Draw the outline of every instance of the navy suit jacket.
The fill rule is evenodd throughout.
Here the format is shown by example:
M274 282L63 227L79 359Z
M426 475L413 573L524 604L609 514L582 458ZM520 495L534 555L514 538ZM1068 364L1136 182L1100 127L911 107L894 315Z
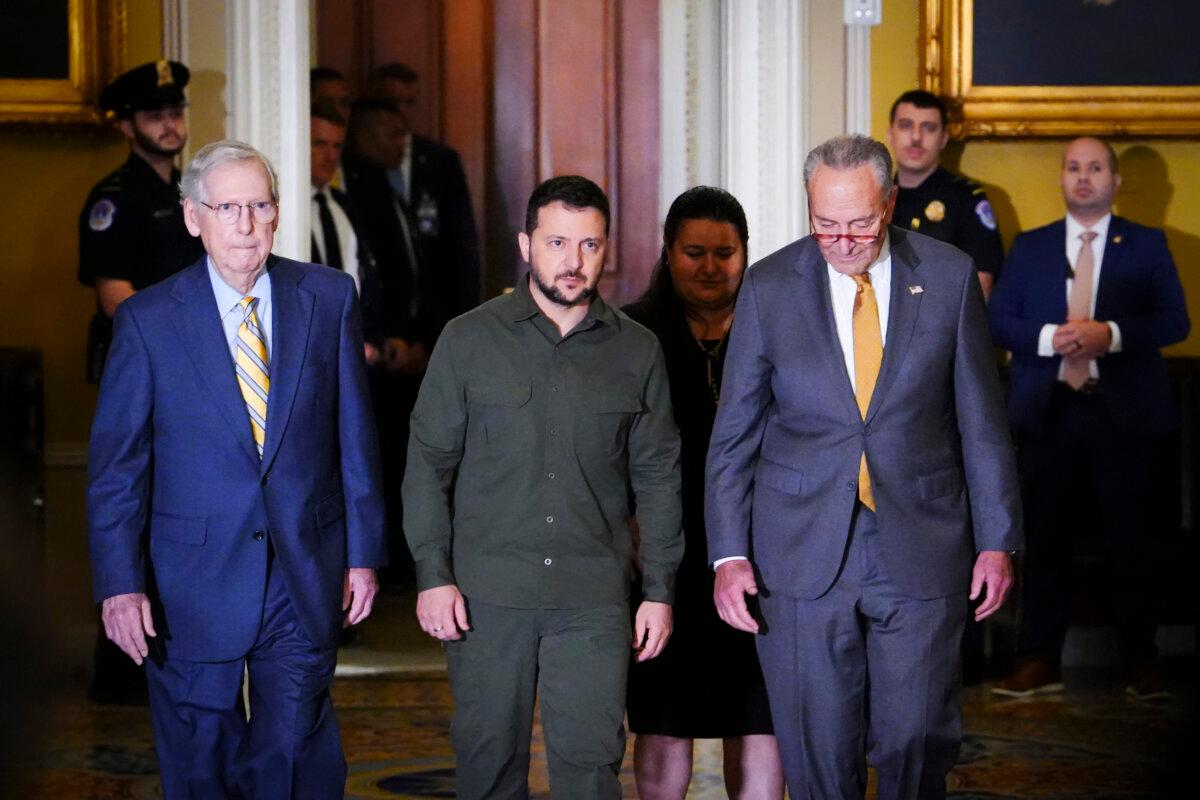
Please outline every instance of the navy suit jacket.
M1190 326L1184 295L1163 232L1114 216L1110 221L1098 285L1094 318L1117 323L1121 333L1122 351L1103 356L1098 362L1101 394L1115 422L1127 431L1154 434L1171 430L1177 422L1177 412L1170 397L1166 370L1158 348L1186 339ZM1008 414L1016 428L1036 433L1043 430L1049 401L1057 380L1061 356L1044 357L1037 354L1038 337L1044 325L1064 323L1067 313L1066 279L1069 267L1066 257L1065 220L1060 220L1016 237L1000 279L991 296L989 310L993 333L999 346L1012 352L1012 382Z
M890 226L892 268L889 320L881 369L865 421L858 409L835 326L826 263L815 241L806 236L749 268L738 298L707 467L706 516L710 562L735 554L752 558L767 590L802 598L817 598L833 585L842 562L856 501L859 458L866 451L877 509L881 554L890 577L906 596L925 599L967 592L974 555L982 550L1013 550L1022 547L1021 514L1015 464L980 288L971 259L950 245Z
M189 661L224 661L244 657L256 639L263 609L267 563L269 537L290 598L309 638L319 646L334 646L340 626L344 571L349 567L376 567L384 561L383 514L376 441L366 382L358 304L353 281L342 272L271 256L268 262L272 295L271 375L264 456L258 456L204 259L121 303L116 314L114 339L102 382L89 450L88 516L95 599L146 591L154 607L159 644L169 656Z

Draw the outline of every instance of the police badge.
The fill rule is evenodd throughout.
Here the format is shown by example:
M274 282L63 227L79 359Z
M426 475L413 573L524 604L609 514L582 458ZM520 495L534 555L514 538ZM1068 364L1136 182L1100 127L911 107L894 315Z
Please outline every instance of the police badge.
M946 208L943 202L939 200L933 200L925 207L925 216L932 222L939 222L943 220L945 216Z

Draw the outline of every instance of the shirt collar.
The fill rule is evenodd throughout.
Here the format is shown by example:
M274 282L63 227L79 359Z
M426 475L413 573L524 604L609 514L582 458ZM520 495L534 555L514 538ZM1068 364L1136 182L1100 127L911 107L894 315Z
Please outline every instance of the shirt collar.
M218 309L222 317L226 316L229 312L239 305L244 296L250 296L259 298L261 304L265 299L269 299L271 290L269 271L264 269L247 295L242 294L228 284L218 273L210 256L206 256L206 264L210 281L212 285Z
M511 308L511 318L514 323L531 319L541 313L529 287L531 276L527 273L519 279L509 296ZM617 327L617 318L612 309L598 293L589 301L587 313L578 330L589 328L596 321Z
M1068 244L1078 242L1079 235L1086 230L1090 230L1096 232L1098 240L1102 241L1106 238L1108 229L1112 218L1111 211L1089 228L1086 227L1076 219L1069 213L1066 216L1066 235Z

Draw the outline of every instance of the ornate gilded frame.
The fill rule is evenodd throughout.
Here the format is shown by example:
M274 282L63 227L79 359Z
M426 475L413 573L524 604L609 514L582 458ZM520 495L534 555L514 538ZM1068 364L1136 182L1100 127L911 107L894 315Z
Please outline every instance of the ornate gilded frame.
M945 97L961 111L950 132L958 138L985 137L1094 135L1189 136L1200 134L1200 86L979 86L972 83L974 0L924 0L921 9L921 87Z
M16 79L0 77L0 123L51 124L99 124L103 119L95 106L100 90L121 71L125 56L126 0L68 0L69 76L63 79Z

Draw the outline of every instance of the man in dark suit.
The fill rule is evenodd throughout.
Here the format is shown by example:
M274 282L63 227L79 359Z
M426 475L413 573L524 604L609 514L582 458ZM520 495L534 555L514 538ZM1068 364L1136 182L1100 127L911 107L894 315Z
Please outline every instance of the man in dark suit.
M208 252L198 263L121 303L93 427L89 456L88 515L94 586L107 633L136 663L147 663L158 760L165 797L341 797L346 771L329 695L339 630L368 616L376 590L375 569L383 560L382 512L375 441L366 385L357 297L349 276L270 255L278 214L275 174L264 156L241 142L223 141L201 148L183 175L184 221ZM249 722L242 704L243 670L250 672Z
M419 98L418 74L405 64L395 63L377 67L372 77L371 96L391 102L405 117L408 125L404 154L396 170L398 193L416 218L418 233L436 271L432 275L438 293L443 299L448 320L475 307L480 302L480 259L477 235L468 185L459 154L453 149L412 131L413 113Z
M1020 508L1013 451L1006 427L980 287L972 260L950 245L888 225L895 199L890 158L883 144L862 136L840 136L811 151L804 170L813 233L749 268L739 297L707 468L706 517L710 560L717 566L714 600L722 617L736 628L760 634L758 645L789 792L796 797L862 798L866 787L864 753L877 770L879 798L944 798L946 776L956 761L961 734L959 643L970 600L987 593L974 616L983 619L1002 605L1011 583L1011 551L1021 546ZM748 609L746 595L758 595L761 620Z
M1025 696L1062 690L1061 653L1067 629L1067 590L1072 534L1089 509L1093 509L1114 556L1120 560L1115 579L1108 583L1131 694L1146 699L1164 695L1155 664L1151 551L1154 539L1146 523L1153 453L1158 440L1178 424L1159 348L1185 339L1190 327L1184 295L1163 233L1111 215L1112 201L1121 181L1114 150L1101 140L1085 137L1071 142L1065 151L1061 178L1067 217L1017 237L991 302L991 324L998 345L1013 352L1009 418L1018 432L1029 535L1024 572L1020 658L1013 675L992 687L998 695Z
M319 101L312 104L310 125L312 203L311 212L312 262L326 265L345 272L353 278L359 293L364 329L364 351L368 366L378 363L383 354L385 314L383 288L357 209L347 194L331 184L339 169L346 133L347 122L331 101Z

